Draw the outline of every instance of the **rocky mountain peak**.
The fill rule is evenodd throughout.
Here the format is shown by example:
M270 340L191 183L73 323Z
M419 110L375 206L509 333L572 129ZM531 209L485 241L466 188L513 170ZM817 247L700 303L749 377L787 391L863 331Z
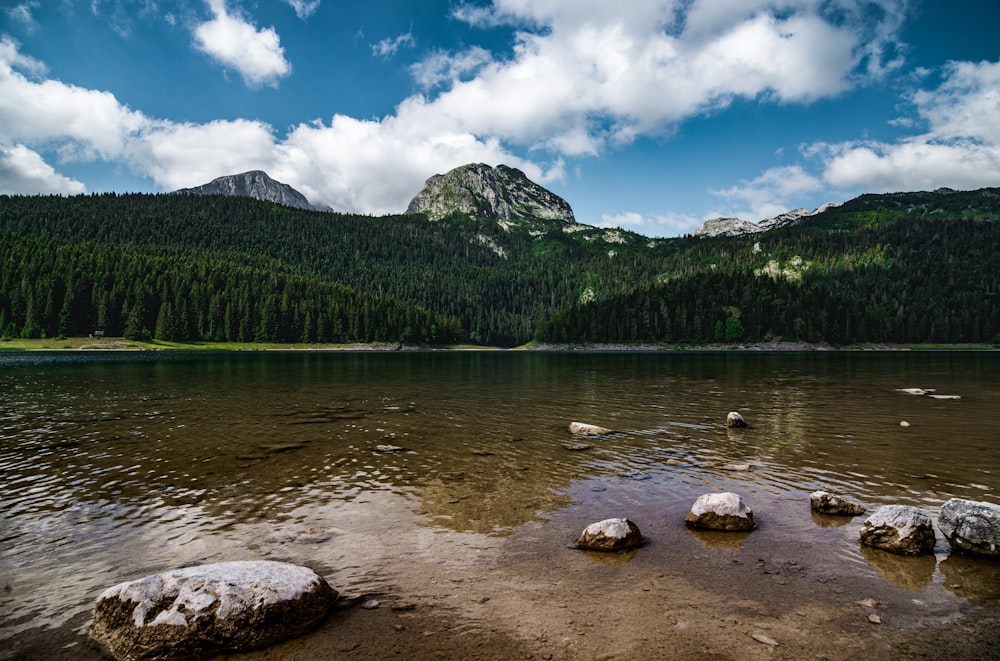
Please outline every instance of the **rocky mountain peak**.
M701 237L738 236L753 234L795 224L804 218L817 215L838 204L830 202L812 211L800 208L786 212L772 218L762 220L756 223L736 218L719 218L707 220L693 235Z
M246 197L306 210L329 210L312 205L305 196L290 186L272 179L265 171L253 170L247 172L219 177L208 183L197 187L180 189L173 192L179 194L210 195L220 195Z
M520 170L503 165L494 168L481 163L461 166L446 173L434 175L427 180L424 188L411 200L406 213L423 213L433 220L438 220L451 213L464 213L502 223L514 220L531 220L554 221L570 224L575 223L573 211L565 200L530 180Z

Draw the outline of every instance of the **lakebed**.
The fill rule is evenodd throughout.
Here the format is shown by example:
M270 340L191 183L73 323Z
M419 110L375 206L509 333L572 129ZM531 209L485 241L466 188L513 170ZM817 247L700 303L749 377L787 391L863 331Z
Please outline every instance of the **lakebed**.
M997 502L1000 491L1000 449L991 418L1000 398L1000 377L995 353L641 353L533 352L129 353L0 355L4 413L0 462L4 508L0 606L4 658L87 658L85 631L93 601L105 586L174 567L230 559L281 559L314 567L345 597L314 634L238 658L795 658L988 658L995 653L1000 595L1000 564L953 554L940 538L932 556L904 558L859 547L862 518L842 519L811 514L807 495L818 487L848 493L870 505L913 504L933 516L950 496ZM682 518L698 494L723 490L744 494L760 525L753 533L706 533L685 528ZM609 516L627 516L638 524L649 543L624 554L597 554L569 548L584 525ZM575 419L614 429L579 451L566 426ZM739 432L723 425L727 411L739 410L753 427ZM910 386L962 397L946 400L902 393ZM377 452L386 443L402 451Z

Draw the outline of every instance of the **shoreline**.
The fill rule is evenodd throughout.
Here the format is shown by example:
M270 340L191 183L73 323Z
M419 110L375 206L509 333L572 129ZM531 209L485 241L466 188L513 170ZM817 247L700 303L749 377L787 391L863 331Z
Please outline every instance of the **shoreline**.
M469 352L547 351L556 352L661 352L665 353L726 352L895 352L918 351L1000 351L1000 346L991 344L927 344L861 343L839 346L822 343L777 340L765 342L692 344L651 343L531 343L511 348L476 345L432 345L420 343L394 343L388 342L324 344L284 343L188 342L137 341L120 338L47 338L35 339L5 338L0 343L0 352L39 351L135 352L148 351L220 351L243 352L261 351L344 352L410 352L414 351Z

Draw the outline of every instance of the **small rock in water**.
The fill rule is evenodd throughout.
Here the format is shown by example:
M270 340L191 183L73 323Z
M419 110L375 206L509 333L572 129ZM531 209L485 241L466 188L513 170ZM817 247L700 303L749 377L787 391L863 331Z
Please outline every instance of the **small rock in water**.
M880 616L876 614L870 614L867 618L870 623L875 624L881 624L882 622Z
M962 396L954 395L946 395L931 394L929 397L940 400L960 400Z
M738 472L745 472L751 470L751 464L740 464L734 463L720 466L721 471L722 470Z
M921 396L929 394L935 392L935 389L913 388L900 388L896 391L906 394Z
M903 422L902 420L899 424L900 427L909 427L911 426L909 422L904 420Z
M584 444L580 444L566 445L562 446L569 451L584 451L589 450L593 448L593 446L588 444Z
M876 608L877 603L874 599L868 598L857 603L860 605L867 608Z
M734 428L748 428L749 426L741 414L735 411L728 413L726 421L727 427Z
M681 466L686 465L681 461L677 459L671 458L665 461L665 464L671 466Z
M361 604L361 609L372 610L379 608L381 604L378 600L373 599L369 599Z
M578 548L599 551L614 551L632 548L642 545L645 541L636 524L626 518L612 518L590 524L577 539L575 543Z
M595 436L608 434L613 432L610 429L590 424L578 422L572 422L569 426L569 431L574 434L581 435Z
M824 514L842 516L855 516L864 514L866 510L864 506L846 497L820 490L810 494L811 509Z
M755 641L771 646L777 646L780 644L776 640L766 635L758 633L754 633L752 637Z
M380 444L375 446L375 451L381 453L389 454L393 453L397 453L405 451L405 448L389 444Z

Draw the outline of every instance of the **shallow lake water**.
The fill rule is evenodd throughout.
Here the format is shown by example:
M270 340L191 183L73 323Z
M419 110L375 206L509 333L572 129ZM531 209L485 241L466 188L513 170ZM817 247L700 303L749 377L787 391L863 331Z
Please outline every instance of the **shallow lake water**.
M47 630L71 631L67 646L82 645L95 596L118 582L184 565L233 559L272 558L302 562L320 571L344 594L377 594L419 584L423 566L464 568L486 556L516 561L528 575L590 522L613 516L629 516L652 542L649 548L592 562L640 562L665 567L672 561L656 549L778 562L764 550L782 544L818 565L814 572L891 585L939 608L998 607L1000 565L953 555L940 535L933 557L904 559L860 548L857 537L863 518L822 517L809 512L808 493L820 488L849 494L872 508L885 504L915 505L936 519L941 504L952 496L1000 504L1000 353L827 353L576 353L518 352L0 353L0 649L31 655L20 642ZM741 493L754 509L760 528L748 535L695 532L683 527L683 517L698 494L724 490ZM603 425L614 433L596 438L573 438L566 427L573 420ZM726 429L727 412L740 411L752 428ZM934 389L933 396L902 393L905 388Z

